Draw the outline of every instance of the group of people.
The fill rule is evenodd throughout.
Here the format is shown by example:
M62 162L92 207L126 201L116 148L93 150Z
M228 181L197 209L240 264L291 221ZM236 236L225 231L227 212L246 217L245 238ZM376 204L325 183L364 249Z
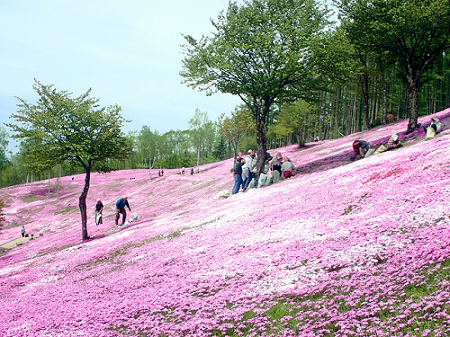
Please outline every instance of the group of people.
M378 154L384 152L395 149L403 145L402 144L399 139L398 132L392 134L388 141L386 145L382 144L371 149L371 143L367 141L363 140L355 140L352 144L353 152L350 158L351 162L359 157L364 158L374 154ZM423 128L426 134L426 139L432 138L441 131L441 124L437 118L433 117L431 120L430 125L426 126L426 124Z
M185 168L184 166L179 174L184 175L185 175ZM194 174L194 170L193 166L190 170L190 175L193 175ZM197 168L197 170L197 175L199 172Z
M118 222L120 218L120 215L122 215L122 221L121 225L125 224L127 214L125 208L126 207L128 208L131 213L131 209L130 206L128 202L128 198L125 194L123 197L119 198L116 202L115 207L116 205L115 224L116 226L120 226ZM100 199L97 199L97 202L95 206L95 219L96 225L102 224L103 210L104 205L103 204Z
M236 158L232 170L235 183L232 190L232 194L236 194L240 191L241 187L244 192L253 187L260 187L275 183L282 179L290 178L295 172L295 167L288 157L283 157L279 151L274 158L269 152L265 152L264 165L259 175L258 183L255 179L256 175L258 160L256 153L251 149L248 150L248 155L244 157L241 151Z

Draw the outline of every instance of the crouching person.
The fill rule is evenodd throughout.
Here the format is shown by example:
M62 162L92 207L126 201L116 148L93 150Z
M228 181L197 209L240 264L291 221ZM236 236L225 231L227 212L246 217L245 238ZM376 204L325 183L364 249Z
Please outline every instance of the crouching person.
M364 158L366 154L369 150L371 145L370 142L369 142L362 140L355 140L352 144L353 149L353 153L350 159L352 161L356 159L359 155L362 158Z
M282 179L286 179L291 177L293 174L295 170L295 166L292 163L288 157L284 157L282 163L281 169L282 173Z
M398 148L400 145L399 138L397 134L398 133L394 133L390 138L387 144L387 150L390 150Z
M116 201L116 206L115 225L119 227L119 223L118 223L121 213L122 215L122 225L125 225L126 215L125 207L129 207L128 208L131 213L131 209L128 202L127 196L126 195Z
M424 126L424 130L426 134L426 135L425 139L429 139L434 138L434 136L440 132L441 130L442 125L437 118L433 117L432 119L431 117L431 122L429 126Z

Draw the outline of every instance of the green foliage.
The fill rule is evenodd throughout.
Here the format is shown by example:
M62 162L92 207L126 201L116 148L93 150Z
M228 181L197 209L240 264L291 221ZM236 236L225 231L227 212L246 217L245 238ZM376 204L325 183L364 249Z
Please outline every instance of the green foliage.
M87 234L86 197L89 189L90 171L102 171L106 172L111 170L110 159L126 159L128 151L133 149L130 138L126 138L122 130L123 123L127 121L120 115L121 108L116 105L100 108L98 104L99 99L90 97L91 89L75 98L67 91L57 91L53 85L44 85L36 80L33 86L39 97L37 104L32 104L18 97L19 102L17 112L10 116L16 123L7 124L14 133L13 137L22 140L21 147L21 152L27 166L33 171L40 171L48 169L57 164L68 162L76 163L82 167L86 173L85 185L79 200L82 224L82 236L83 240L88 238Z
M339 6L344 17L343 26L351 42L361 50L377 55L383 58L392 58L396 59L408 83L411 109L409 117L408 132L414 131L417 126L418 112L418 93L420 81L422 76L442 52L450 47L450 2L446 0L367 0L351 2L347 0L336 1Z
M243 139L246 134L255 129L255 125L252 117L251 112L244 104L235 108L235 110L231 113L231 117L228 117L223 114L219 116L217 124L218 128L220 134L227 139L232 144L234 152L234 157L237 154L239 146Z
M0 127L0 171L2 171L8 163L9 161L7 157L7 149L9 142L9 136L4 127Z
M202 112L198 109L196 109L194 117L189 120L189 139L192 145L197 151L197 162L196 166L198 167L200 159L200 154L202 149L208 147L211 151L213 142L214 144L215 134L215 126L213 122L209 120L207 112Z
M282 108L278 117L277 133L282 134L295 133L297 137L297 141L300 147L304 144L306 136L305 132L308 126L309 127L314 130L318 120L317 114L312 110L311 105L307 102L303 100L299 100L293 104L289 104Z
M211 37L204 36L198 41L189 35L185 35L187 44L183 46L183 51L186 56L183 62L183 69L180 74L188 86L204 91L209 95L218 91L239 96L252 113L256 124L258 152L263 153L266 149L265 127L271 106L277 99L286 102L299 97L309 96L310 92L319 88L325 71L316 60L314 51L323 47L324 28L329 24L327 20L327 11L319 7L314 0L255 0L246 2L241 6L234 2L230 2L227 12L219 15L217 21L212 23L217 32Z
M161 149L161 136L156 129L153 133L149 126L143 125L136 139L137 143L138 152L144 162L147 163L150 168L153 162L160 157Z
M66 91L58 91L51 85L44 85L36 80L33 87L39 96L37 104L30 104L23 99L19 98L18 111L10 116L17 124L10 123L6 125L11 128L14 133L13 138L22 140L21 152L25 157L32 158L28 166L38 169L47 169L53 165L67 161L76 161L85 169L103 171L107 171L106 159L117 158L124 158L127 152L128 145L121 129L125 121L120 114L121 108L116 105L97 109L99 100L90 97L91 89L78 97L72 98L72 94Z

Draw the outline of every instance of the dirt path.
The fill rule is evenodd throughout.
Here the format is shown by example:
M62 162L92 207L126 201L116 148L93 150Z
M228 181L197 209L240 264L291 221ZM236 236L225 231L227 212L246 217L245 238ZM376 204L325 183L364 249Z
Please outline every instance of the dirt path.
M5 244L0 246L0 251L7 250L25 242L33 238L30 236L28 237L20 237Z

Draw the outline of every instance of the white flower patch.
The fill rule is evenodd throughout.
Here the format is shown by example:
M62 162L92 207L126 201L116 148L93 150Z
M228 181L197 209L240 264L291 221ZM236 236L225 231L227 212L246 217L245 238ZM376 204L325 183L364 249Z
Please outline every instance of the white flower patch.
M41 279L40 281L33 283L27 284L26 287L27 288L35 287L36 286L49 283L54 282L65 277L64 275L55 275L44 279Z

